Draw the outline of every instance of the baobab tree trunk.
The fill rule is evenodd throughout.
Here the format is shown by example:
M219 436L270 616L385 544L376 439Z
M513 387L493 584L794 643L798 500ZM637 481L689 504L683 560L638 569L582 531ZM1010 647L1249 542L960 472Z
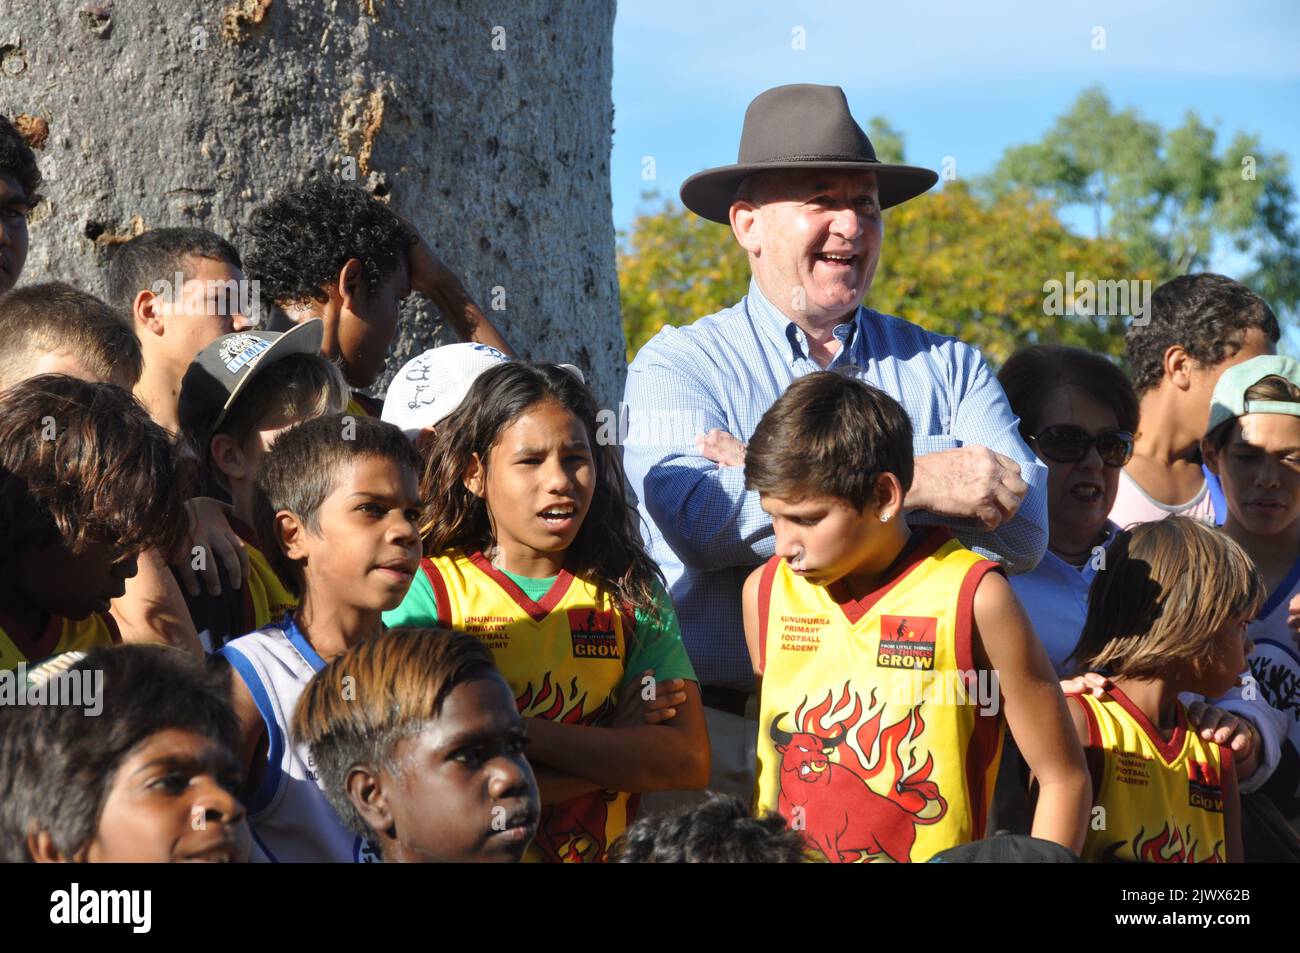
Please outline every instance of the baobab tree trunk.
M498 6L463 0L142 0L0 0L0 113L22 117L47 178L46 201L34 214L25 283L56 277L101 294L108 247L145 228L197 224L239 241L253 206L288 186L318 175L352 177L414 222L523 357L572 361L585 369L601 404L613 407L622 388L625 350L619 314L609 187L613 3L608 0L515 0ZM389 363L389 374L420 349L447 341L428 303L411 299Z

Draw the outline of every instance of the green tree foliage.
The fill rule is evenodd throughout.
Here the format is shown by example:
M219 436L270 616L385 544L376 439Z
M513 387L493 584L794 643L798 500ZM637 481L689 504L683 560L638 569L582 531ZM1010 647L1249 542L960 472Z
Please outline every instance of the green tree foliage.
M732 238L730 228L707 221L671 202L664 202L660 211L636 217L629 232L622 235L617 260L622 312L629 362L640 347L666 325L684 325L736 302L746 293L749 281L749 268L746 254Z
M931 193L886 212L884 244L879 268L866 298L869 307L906 318L936 332L953 335L980 348L994 365L1003 362L1017 347L1039 343L1069 344L1119 356L1128 314L1090 314L1082 301L1062 314L1052 313L1048 282L1059 282L1064 292L1072 280L1078 289L1083 281L1152 279L1150 270L1133 268L1120 244L1112 240L1081 238L1068 231L1056 216L1050 203L1023 193L1009 193L992 202L976 195L962 182L948 182L942 192Z
M1092 209L1093 237L1119 240L1135 265L1154 268L1162 279L1207 268L1216 253L1229 250L1248 256L1256 265L1250 274L1235 275L1282 309L1293 309L1300 301L1300 236L1292 210L1295 198L1286 155L1265 150L1256 136L1238 132L1222 147L1217 132L1190 110L1182 125L1167 132L1130 109L1116 111L1102 89L1086 90L1039 142L1008 148L993 174L979 184L993 198L1016 189L1030 189L1062 206L1082 206Z

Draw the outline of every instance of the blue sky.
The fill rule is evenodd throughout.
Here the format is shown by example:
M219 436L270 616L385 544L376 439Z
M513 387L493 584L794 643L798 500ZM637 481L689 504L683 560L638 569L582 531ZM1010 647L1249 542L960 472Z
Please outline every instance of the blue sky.
M745 107L759 91L783 83L810 82L842 85L860 123L880 114L904 134L908 162L939 169L944 156L954 156L959 178L989 172L1007 146L1037 140L1086 87L1100 84L1117 108L1130 108L1167 128L1181 123L1189 108L1218 129L1221 144L1239 130L1257 134L1266 149L1287 154L1293 183L1300 183L1300 2L1245 2L1229 5L1200 2L934 2L898 4L834 2L811 5L770 0L620 0L614 31L614 140L610 177L615 226L624 230L645 204L641 192L653 188L675 199L682 180L697 170L734 162ZM654 156L656 181L642 180L644 156ZM1105 50L1093 50L1095 27L1104 27ZM792 49L796 27L802 29L805 49ZM1235 262L1225 257L1213 265L1230 273Z

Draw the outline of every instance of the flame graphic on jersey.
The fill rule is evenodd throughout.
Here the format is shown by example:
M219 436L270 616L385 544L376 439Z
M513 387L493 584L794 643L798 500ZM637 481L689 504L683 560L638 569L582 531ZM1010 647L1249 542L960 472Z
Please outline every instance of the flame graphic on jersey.
M1145 828L1141 828L1131 843L1135 860L1145 863L1223 863L1223 842L1219 841L1206 856L1197 857L1199 842L1192 837L1190 824L1184 831L1166 822L1159 832L1148 838L1145 834ZM1110 845L1105 852L1105 859L1121 859L1118 854L1126 845L1121 841Z
M552 683L551 675L548 671L544 676L541 687L534 693L533 683L529 681L521 694L516 697L517 709L521 715L570 724L590 725L606 714L612 706L608 698L590 712L584 715L583 710L587 700L587 692L580 692L576 676L571 679L568 694L563 690L558 682Z
M809 841L832 862L852 862L885 858L900 862L909 861L917 826L937 823L947 814L947 804L936 782L928 780L934 766L933 754L918 758L919 739L926 729L919 704L891 724L881 728L886 705L877 703L874 688L865 712L862 697L845 683L837 702L832 689L818 705L806 710L807 696L795 711L793 733L779 726L785 712L774 718L768 729L779 755L779 811L793 823L797 818ZM882 793L868 783L879 776L883 779Z
M607 849L607 828L610 803L619 796L617 792L596 791L542 808L534 844L547 862L603 862ZM567 693L548 671L544 676L540 688L535 691L531 680L515 699L519 714L569 724L591 725L604 716L614 707L608 697L589 713L582 713L589 695L580 689L575 675L570 681Z

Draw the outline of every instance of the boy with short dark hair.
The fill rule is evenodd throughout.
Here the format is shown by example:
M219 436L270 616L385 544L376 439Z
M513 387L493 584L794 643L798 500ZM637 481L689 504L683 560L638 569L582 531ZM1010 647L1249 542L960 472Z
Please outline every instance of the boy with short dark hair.
M401 301L414 290L428 296L459 338L491 345L509 356L513 353L458 280L413 228L383 203L355 185L323 180L293 188L255 209L249 228L247 249L250 274L258 280L266 300L281 307L291 323L318 317L326 323L322 351L329 359L340 361L349 384L356 389L369 388L378 379L397 329ZM378 416L383 402L357 392L349 412Z
M493 664L491 651L480 639L461 633L430 629L395 629L344 652L314 677L299 701L293 723L293 738L307 746L328 799L349 828L377 845L385 862L520 861L536 830L539 816L539 798L533 772L525 756L526 728L508 684Z
M27 378L52 373L64 374L84 380L111 383L130 391L141 376L142 360L140 344L117 311L94 296L60 281L25 286L0 297L0 391Z
M259 547L252 528L255 481L264 458L280 434L300 422L323 414L341 412L347 401L347 387L337 367L319 354L322 327L320 321L309 321L282 333L257 330L222 336L199 353L184 378L179 401L180 436L185 446L199 461L201 476L212 492L230 497L229 523L244 544L250 571L242 586L234 587L225 578L217 595L192 587L185 599L204 649L211 653L231 639L279 620L296 602Z
M1005 696L1005 719L1040 786L1033 834L1077 851L1082 845L1090 795L1083 757L1050 662L998 566L961 546L942 526L913 532L904 519L903 502L913 474L911 423L898 402L866 384L826 371L796 380L763 416L746 451L746 483L773 518L777 554L748 578L743 590L744 625L754 670L761 679L757 810L778 810L828 862L927 860L940 850L982 837L1000 752L1003 721L999 701Z
M1140 419L1132 457L1121 472L1118 492L1109 518L1121 527L1183 514L1221 525L1227 513L1217 481L1201 462L1200 443L1216 381L1225 369L1254 357L1273 353L1280 336L1278 321L1268 304L1244 285L1218 274L1180 275L1154 290L1146 324L1133 323L1126 335L1126 357L1140 405Z
M210 231L196 228L160 228L147 231L116 247L109 262L107 279L109 298L123 314L140 341L144 359L143 373L134 391L154 419L172 434L179 428L177 404L182 378L196 355L219 336L256 325L256 303L244 275L239 254L231 244Z
M117 624L108 614L111 601L122 596L143 550L174 545L183 525L180 497L176 488L174 454L168 437L127 393L114 385L87 383L60 374L31 378L6 391L0 403L0 669L8 669L61 652L120 642Z
M232 681L234 707L242 725L241 759L248 769L248 802L256 859L266 861L373 861L374 849L342 823L329 802L304 744L292 740L289 721L309 680L331 660L382 632L382 611L399 606L419 566L421 550L419 535L418 453L398 428L371 418L333 414L307 421L282 434L265 458L259 475L255 525L268 559L299 603L281 622L234 640L219 651L238 675Z
M244 809L238 798L239 768L234 752L239 739L237 723L229 705L225 679L186 653L164 646L137 645L95 649L71 666L48 676L40 690L49 698L72 699L76 704L33 704L0 713L0 862L241 862L247 858L249 843Z
M0 115L0 296L13 288L22 272L28 254L28 216L39 200L38 190L42 179L34 152L21 133L4 117Z
M773 812L755 818L743 802L731 795L713 794L703 803L666 813L652 814L638 819L610 848L610 861L621 863L804 863L804 842L801 835L788 827L785 818Z

